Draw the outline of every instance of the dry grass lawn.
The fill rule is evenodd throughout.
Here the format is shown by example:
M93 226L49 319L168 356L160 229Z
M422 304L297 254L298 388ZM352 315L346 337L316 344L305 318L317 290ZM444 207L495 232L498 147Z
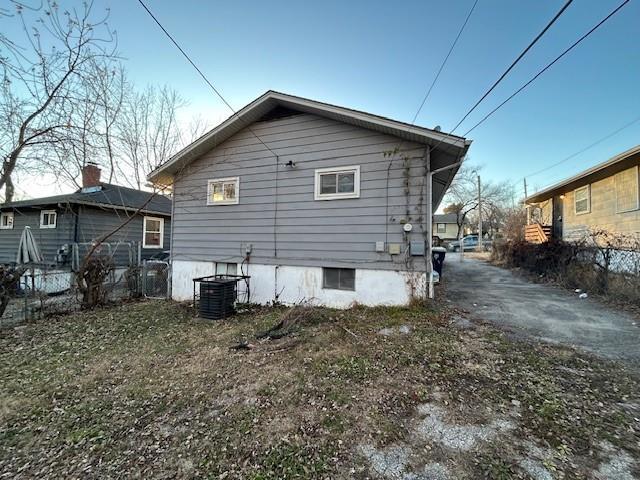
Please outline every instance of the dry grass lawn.
M601 361L569 349L514 341L487 325L456 326L454 312L415 308L357 308L347 311L316 309L305 312L303 325L294 326L292 334L276 340L255 340L255 336L278 322L285 308L253 309L222 322L198 321L185 306L163 301L150 301L72 315L0 332L0 478L210 478L214 479L355 478L421 479L494 478L633 478L638 475L640 402L637 376L617 364ZM249 350L229 350L244 339L256 346Z

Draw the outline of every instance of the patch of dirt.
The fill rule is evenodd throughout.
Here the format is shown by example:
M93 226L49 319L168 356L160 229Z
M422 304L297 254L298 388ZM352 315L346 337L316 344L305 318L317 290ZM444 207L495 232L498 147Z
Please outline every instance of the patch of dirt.
M614 446L607 442L603 442L602 449L607 459L600 464L596 473L596 478L603 480L635 480L636 477L632 474L632 470L637 466L638 459L633 459L627 452L616 449Z
M484 425L469 424L465 425L450 423L445 420L446 413L444 409L434 404L422 404L418 406L418 414L424 417L416 426L416 433L425 439L438 443L447 448L462 451L469 451L479 442L485 442L494 439L498 434L512 430L515 426L509 419L495 419Z
M327 309L286 312L283 307L253 309L216 323L194 319L191 311L170 302L149 301L66 316L18 331L0 330L0 472L9 479L116 478L337 479L389 478L406 480L544 477L545 469L555 477L576 478L616 475L622 480L637 473L640 389L638 379L620 366L564 348L515 341L477 321L468 329L453 317L462 313L442 306L355 308L343 311ZM232 345L251 339L252 349L229 350ZM271 334L260 340L255 337L268 330ZM377 334L387 328L392 335Z

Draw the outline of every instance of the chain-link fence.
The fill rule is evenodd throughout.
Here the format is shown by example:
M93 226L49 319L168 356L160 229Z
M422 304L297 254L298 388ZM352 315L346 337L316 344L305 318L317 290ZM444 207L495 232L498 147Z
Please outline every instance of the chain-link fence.
M142 269L142 293L145 297L152 298L167 298L169 295L170 281L170 267L168 262L157 260L147 260L143 262Z
M13 325L54 315L75 311L87 306L88 291L85 270L83 278L83 261L92 247L91 243L81 244L71 244L71 259L63 265L41 264L17 265L0 265L0 327ZM104 243L92 253L92 259L104 259L106 267L100 286L100 299L106 303L143 296L165 299L169 294L170 269L168 262L152 261L140 262L140 249L136 242Z
M535 274L538 278L547 279L565 286L599 294L611 299L633 304L640 305L640 236L616 234L602 230L594 230L573 241L563 241L555 239L541 244L534 244L523 241L507 241L494 244L493 259L510 267L518 267Z

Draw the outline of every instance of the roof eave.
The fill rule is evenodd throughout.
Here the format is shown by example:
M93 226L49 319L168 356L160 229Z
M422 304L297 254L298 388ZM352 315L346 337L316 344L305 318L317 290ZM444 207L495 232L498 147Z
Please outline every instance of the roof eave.
M165 216L171 216L171 211L167 212L151 209L140 209L137 207L118 205L97 202L85 201L74 199L70 199L65 201L45 202L40 203L36 202L31 202L24 204L10 204L0 205L0 210L11 209L15 210L31 208L37 208L47 206L64 204L71 205L80 205L98 208L116 210L120 210L132 212L137 212L141 214L149 214Z
M626 162L635 162L635 155L640 161L640 145L637 145L609 159L586 170L531 195L524 199L524 204L537 203L547 200L559 194L578 188L582 185L590 183L600 180L602 176L610 176L627 168Z
M262 105L269 101L300 110L323 114L342 121L346 118L359 122L370 128L386 128L394 131L395 135L415 142L438 147L442 150L447 150L460 158L465 155L472 141L461 137L438 131L412 125L372 114L272 91L268 91L231 116L219 125L180 151L165 163L148 174L147 179L157 184L167 185L171 184L177 169L193 160L250 124L253 120L241 125L234 125L252 114ZM218 134L221 138L217 143L215 138Z

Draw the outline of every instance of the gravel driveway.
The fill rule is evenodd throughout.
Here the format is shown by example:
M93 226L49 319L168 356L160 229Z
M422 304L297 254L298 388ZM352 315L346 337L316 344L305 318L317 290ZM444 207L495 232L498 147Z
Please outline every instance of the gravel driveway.
M531 283L508 270L493 266L484 261L467 257L460 261L459 254L448 254L444 266L443 279L449 299L459 306L468 311L470 318L489 321L497 325L507 327L517 333L524 333L545 341L565 344L585 349L605 357L623 361L635 367L640 367L640 321L634 316L603 305L590 299L580 299L577 294L554 286Z

